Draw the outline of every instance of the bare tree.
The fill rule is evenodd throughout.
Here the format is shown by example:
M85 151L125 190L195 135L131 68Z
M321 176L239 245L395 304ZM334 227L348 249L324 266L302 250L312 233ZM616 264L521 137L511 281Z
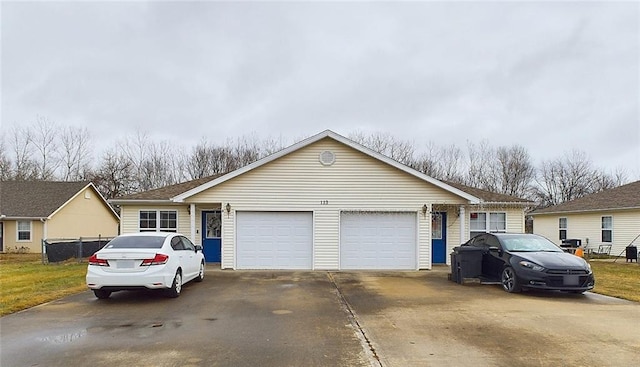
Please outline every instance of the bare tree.
M477 144L470 141L467 142L467 171L465 183L466 185L490 191L497 192L498 186L498 182L496 178L499 177L499 171L496 165L496 155L495 151L490 144L488 140L484 140Z
M415 149L413 142L407 141L399 140L387 133L374 133L367 135L361 132L356 132L349 135L350 139L370 149L386 156L398 162L407 165L413 164Z
M535 176L535 169L532 163L529 155L526 149L521 146L516 145L509 147L499 147L496 151L497 166L500 172L500 177L497 178L499 182L500 193L518 197L525 197L529 195L531 191L531 183Z
M281 135L277 138L269 137L265 139L261 145L261 151L260 158L265 157L272 154L284 149L286 145Z
M463 183L464 181L464 175L461 171L462 161L462 152L456 145L451 145L444 147L440 147L432 142L428 142L426 153L424 153L409 166L429 176L442 180Z
M193 148L191 153L187 157L185 166L187 173L188 179L196 179L209 176L213 174L213 168L210 159L210 149L209 145L205 139L204 139Z
M6 147L3 133L0 137L0 181L4 181L12 179L11 165L11 161L6 150Z
M261 145L255 135L250 136L245 136L239 139L237 139L232 153L235 160L234 165L236 169L247 165L252 163L256 161L262 157L261 149Z
M89 175L89 179L93 182L96 187L106 199L110 199L129 194L134 193L137 188L134 166L130 159L120 152L115 149L106 151L102 158L102 161L97 171Z
M37 162L38 170L38 178L42 180L52 180L55 176L55 172L59 165L58 152L57 154L58 144L57 140L58 136L57 124L49 121L42 117L38 117L38 118L30 136L31 142L36 152L37 152L35 161Z
M36 163L32 158L32 152L31 131L24 127L13 127L11 131L11 146L13 153L13 168L11 178L17 180L29 180L38 178L38 168Z
M80 180L84 179L85 172L89 170L92 159L90 147L90 135L86 127L82 128L65 127L61 129L60 138L60 150L61 172L61 178L66 181L75 180Z
M227 173L252 163L267 155L271 154L282 149L283 145L281 141L268 139L260 143L255 136L245 136L234 140L227 140L225 145L218 146L203 139L195 146L185 160L186 174L189 179L195 179L213 175Z
M614 187L620 184L620 180L624 179L624 174L620 173L616 176L611 176L594 168L591 161L584 152L578 150L574 150L560 158L543 162L538 170L537 185L535 193L541 206L555 205L564 202L576 199L601 190Z
M174 163L174 157L180 156L173 149L172 145L165 141L158 143L151 143L147 145L147 150L143 159L139 166L138 185L141 190L147 190L157 188L174 184L178 182L179 170Z
M119 160L126 160L128 165L133 173L133 177L130 190L134 192L150 190L174 183L173 178L173 172L169 173L168 162L173 152L171 152L170 145L166 142L155 143L146 132L138 130L134 136L130 136L118 141L116 145L119 152Z

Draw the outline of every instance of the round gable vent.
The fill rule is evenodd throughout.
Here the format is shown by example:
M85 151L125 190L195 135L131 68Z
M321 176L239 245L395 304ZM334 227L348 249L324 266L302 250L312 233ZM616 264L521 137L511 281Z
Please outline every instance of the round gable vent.
M335 155L333 152L329 151L322 151L319 156L319 160L323 165L328 166L332 165L335 161Z

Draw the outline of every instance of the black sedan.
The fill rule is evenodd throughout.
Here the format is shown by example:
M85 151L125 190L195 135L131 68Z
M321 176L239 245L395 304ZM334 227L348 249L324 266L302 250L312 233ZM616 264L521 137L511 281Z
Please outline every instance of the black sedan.
M593 289L595 282L590 265L582 258L565 252L545 237L532 234L487 233L476 236L461 246L472 246L482 249L482 274L483 278L500 282L504 290L511 293L518 292L524 288L566 291L576 293L581 293Z

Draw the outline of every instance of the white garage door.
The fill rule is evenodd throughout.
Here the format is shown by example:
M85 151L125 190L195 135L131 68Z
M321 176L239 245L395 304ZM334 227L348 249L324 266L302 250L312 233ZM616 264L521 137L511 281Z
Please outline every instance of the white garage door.
M340 269L416 269L417 265L416 246L416 213L350 213L341 213L340 242Z
M312 269L312 262L313 236L312 213L308 212L237 212L237 259L236 268L241 269Z

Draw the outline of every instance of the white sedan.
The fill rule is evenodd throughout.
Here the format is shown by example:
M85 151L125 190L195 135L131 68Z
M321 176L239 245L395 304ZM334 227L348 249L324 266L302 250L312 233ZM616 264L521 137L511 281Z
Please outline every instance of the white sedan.
M103 248L90 257L86 278L87 285L99 299L107 299L113 291L145 289L163 289L169 297L178 297L182 289L182 285L191 280L203 281L205 272L205 262L202 247L194 244L185 236L175 233L152 232L124 234L113 239Z

